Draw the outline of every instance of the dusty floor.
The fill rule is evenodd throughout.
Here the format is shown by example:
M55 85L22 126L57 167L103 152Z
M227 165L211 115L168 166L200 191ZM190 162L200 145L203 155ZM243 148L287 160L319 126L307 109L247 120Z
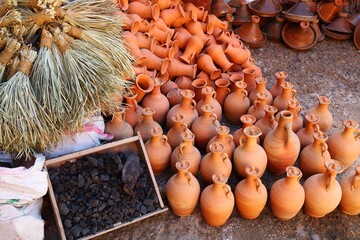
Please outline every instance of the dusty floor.
M317 104L317 96L324 95L331 97L332 103L330 109L334 117L334 125L329 134L343 130L342 121L349 118L360 122L360 52L356 49L351 41L339 42L325 39L308 52L302 53L295 52L286 48L281 44L269 42L261 49L251 50L253 56L262 70L264 75L268 80L270 87L275 81L275 72L282 70L288 71L289 76L287 80L293 83L298 93L297 98L300 102L305 112L308 108ZM221 227L211 227L205 223L198 206L192 216L180 218L173 214L170 210L157 216L150 218L123 228L96 239L204 239L319 239L360 239L360 216L348 216L337 210L320 219L316 219L309 216L302 211L292 220L285 222L280 221L273 216L268 202L259 218L255 220L246 220L240 217L236 209L226 224ZM56 239L54 221L47 216L46 239ZM171 175L170 171L157 178L162 195L164 196L166 181ZM269 191L273 182L279 178L267 173L263 176L262 180ZM239 180L236 176L232 176L229 181L233 190ZM347 171L341 174L339 179L354 169L352 167ZM240 126L231 126L232 132ZM51 211L49 205L44 211ZM359 158L355 164L360 164Z

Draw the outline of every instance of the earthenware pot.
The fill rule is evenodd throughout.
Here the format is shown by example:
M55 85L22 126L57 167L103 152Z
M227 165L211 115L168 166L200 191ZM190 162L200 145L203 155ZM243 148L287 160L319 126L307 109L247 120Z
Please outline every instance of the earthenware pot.
M183 53L180 57L182 60L188 64L190 64L193 59L200 53L204 46L204 41L199 37L195 35L194 35L190 37L187 42L187 45Z
M265 115L265 111L264 108L269 105L267 103L269 93L263 92L259 92L261 93L257 93L256 97L257 97L252 106L251 105L247 112L247 113L252 115L258 120L262 119Z
M177 88L173 88L175 89L171 89L167 94L166 97L168 98L170 105L170 107L172 107L180 103L182 99L181 94L180 96L181 89Z
M303 119L301 115L302 108L298 100L294 99L290 99L287 103L287 110L291 112L293 114L292 129L295 133L300 130L303 126ZM277 122L278 121L279 121L280 114L278 113L275 118Z
M358 215L360 212L360 165L356 167L355 168L355 173L343 178L340 182L341 187L342 191L342 196L340 204L340 210L346 214L351 215Z
M318 15L321 20L326 23L329 23L333 21L336 17L340 11L343 4L343 1L341 0L336 0L334 1L320 1L318 4Z
M226 0L213 0L211 6L211 13L218 17L220 17L224 16L231 11L231 7L224 1Z
M300 51L304 51L308 50L314 46L317 41L317 35L315 29L311 26L309 22L307 22L303 21L299 23L295 23L289 22L287 23L283 26L281 35L285 45L294 50Z
M246 83L242 81L239 81L235 83L236 90L228 95L225 100L224 105L224 111L225 117L228 122L232 124L240 124L240 117L245 114L250 106L250 102L247 96L249 94L248 93L245 88L247 87Z
M251 13L257 15L261 17L275 17L276 15L282 11L282 6L277 2L273 0L255 0L257 1L253 1L248 4L248 8L249 8Z
M171 119L172 119L173 123L174 123L172 128L167 132L168 142L172 148L173 149L174 149L181 144L182 141L181 136L182 133L187 131L191 131L187 128L187 125L183 122L184 118L181 114L177 115L173 115Z
M146 94L151 92L153 90L154 86L154 82L152 78L145 74L140 74L136 76L134 87L137 93L136 99L134 99L138 102L140 102Z
M269 90L273 97L274 98L275 98L281 94L282 90L281 84L285 82L286 77L288 76L287 72L283 71L279 71L277 72L276 73L277 81L275 85L272 86Z
M263 77L260 77L255 79L256 87L249 95L249 99L251 104L255 103L254 102L257 98L257 94L263 92L267 94L267 98L266 101L267 105L271 105L273 100L273 96L271 94L266 88L267 83L267 79Z
M144 65L149 69L154 69L158 70L161 74L164 74L168 69L170 66L168 57L163 59L158 57L153 53L149 50L144 48L141 48L140 50L144 57L145 55L146 59L144 62ZM174 60L172 62L176 60L174 58Z
M177 19L185 16L185 12L182 6L183 5L178 5L172 4L169 9L164 9L160 12L160 16L162 20L163 19L167 26L171 26L172 23Z
M288 108L287 102L290 100L294 99L296 97L296 93L297 93L292 83L288 82L285 82L281 84L282 91L281 94L276 97L273 102L273 106L275 106L278 110L279 112Z
M212 58L208 55L204 53L202 53L198 56L197 61L197 62L199 69L200 69L209 75L212 80L219 78L221 74L221 70L216 67L213 62Z
M124 97L126 101L125 119L126 123L127 121L131 126L133 129L138 123L138 117L141 115L143 108L137 104L136 97L137 97L137 93L136 91L132 91L132 92L127 93Z
M306 113L306 115L313 114L317 115L320 119L318 123L317 123L319 126L321 131L326 132L330 129L333 121L333 117L330 111L329 110L329 106L331 103L331 99L325 96L320 96L319 99L319 104L315 107L310 108Z
M308 21L312 21L316 20L317 17L316 16L310 9L307 4L307 0L300 0L294 4L291 8L285 11L282 11L283 16L288 20L294 22Z
M233 63L240 64L240 65L244 63L251 55L251 54L248 48L247 49L244 45L236 46L232 43L228 43L224 46L226 47L224 51L229 57Z
M194 89L195 96L194 97L195 102L197 102L198 103L203 97L202 89L206 87L207 85L207 81L205 79L201 78L198 78L194 80L193 79L192 86Z
M244 78L244 82L245 82L247 86L246 85L246 90L251 93L251 92L255 90L256 86L255 79L255 71L257 71L253 68L251 67L249 68L244 68L243 70Z
M236 2L240 3L239 4L239 6L233 15L234 17L234 21L233 19L232 25L236 27L251 21L251 14L247 6L247 4L246 0L241 0Z
M223 49L222 49L221 45L215 44L213 44L206 48L206 53L212 58L213 62L220 66L223 71L226 71L230 69L233 65L227 58L225 54Z
M207 104L212 106L213 107L213 111L216 115L219 122L220 121L222 117L222 108L220 104L216 99L216 95L217 95L213 87L207 86L203 88L202 89L202 93L203 97L198 103L196 108L200 116L203 112L201 107Z
M320 131L320 129L318 123L320 120L320 119L317 115L313 114L311 114L305 116L305 128L302 128L298 131L296 133L300 140L301 145L301 149L302 149L307 146L314 142L314 140L313 136L314 132Z
M252 14L251 21L240 26L239 28L235 29L235 31L240 37L241 41L242 41L247 45L248 45L252 48L259 48L265 45L267 36L261 31L259 26L260 18L259 16L253 15Z
M262 134L259 138L260 138L260 141L262 144L266 136L269 132L277 127L278 123L275 119L275 117L274 116L277 111L277 110L274 106L270 106L268 105L264 107L265 115L264 117L256 122L255 125L257 127L261 130Z
M141 17L145 19L147 19L151 18L155 20L156 20L159 18L160 14L160 9L159 5L155 4L151 5L151 3L150 1L145 4L144 4L140 2L130 2L128 5L128 10L127 8L128 13L133 14L137 14Z
M112 134L114 136L113 140L119 140L123 139L128 138L134 135L133 129L129 123L125 121L125 108L121 107L113 114L112 119L105 124L105 130L104 132L108 134Z
M210 151L210 145L215 142L217 142L222 143L224 147L224 151L228 156L230 160L232 160L234 149L235 151L235 145L233 141L233 137L230 133L230 129L226 126L219 126L216 128L217 134L215 137L211 138L207 145L206 152L209 153Z
M235 145L237 148L240 144L240 139L244 134L243 130L247 127L254 126L252 125L256 122L256 118L252 115L249 114L245 114L240 117L240 121L242 124L242 128L239 129L235 131L233 135ZM247 139L243 140L246 141L246 140Z
M224 103L226 98L230 92L229 85L230 85L230 81L226 79L218 79L215 81L216 89L216 98L217 100L220 104L222 108L224 107Z
M267 35L267 39L277 41L281 41L281 34L282 28L284 24L285 19L283 17L277 16L276 16L275 20L273 20L264 27L263 32Z
M195 78L197 69L197 64L192 64L194 65L182 63L178 60L174 58L169 64L167 70L169 74L169 77L170 79L174 77L181 76L188 76L192 78Z
M161 130L161 126L158 123L153 120L153 116L155 112L152 108L147 108L144 108L141 114L138 119L138 123L135 128L134 131L137 132L139 131L144 141L145 142L149 140L151 138L150 129L155 128L160 128Z

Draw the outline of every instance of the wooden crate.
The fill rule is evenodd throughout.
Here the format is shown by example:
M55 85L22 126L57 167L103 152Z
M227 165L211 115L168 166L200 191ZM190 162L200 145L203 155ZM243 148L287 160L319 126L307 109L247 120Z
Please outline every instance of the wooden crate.
M45 161L45 166L46 170L49 168L56 168L67 162L74 162L90 154L99 153L105 153L110 152L115 153L127 150L131 150L139 154L140 161L145 161L148 170L152 180L160 205L160 209L146 214L136 218L129 222L123 223L115 223L112 228L111 228L79 239L90 239L104 234L126 226L166 211L169 209L165 207L161 197L159 189L150 164L145 148L143 141L139 132L138 132L136 136L122 140L105 144L100 146L85 150L63 156ZM58 229L59 235L62 240L66 240L66 237L58 206L56 200L55 195L51 181L48 174L48 192L50 199L55 218L56 224Z

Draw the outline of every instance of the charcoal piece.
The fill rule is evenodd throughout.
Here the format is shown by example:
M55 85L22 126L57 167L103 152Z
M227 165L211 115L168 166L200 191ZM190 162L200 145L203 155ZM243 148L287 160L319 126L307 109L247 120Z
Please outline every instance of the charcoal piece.
M137 211L133 214L133 218L139 217L141 214L141 213Z
M69 169L71 175L73 175L77 174L77 168L75 164L72 164Z
M90 174L91 174L91 177L93 180L96 176L97 178L98 173L98 170L97 169L93 169Z
M95 199L94 199L90 201L89 206L92 208L94 208L98 206L99 204L99 200Z
M99 212L101 212L106 208L107 204L105 203L104 203L96 210Z
M60 214L64 216L68 215L68 214L70 211L68 207L67 207L65 203L64 204L63 202L59 204L59 208Z
M84 237L88 235L91 231L89 228L84 228L81 232L82 237Z
M91 233L93 234L97 233L98 229L97 225L95 225L91 227Z
M65 218L64 225L66 228L71 228L72 226L71 220L70 219L66 219Z
M133 154L129 154L125 163L122 170L122 174L121 179L123 183L123 189L127 194L132 195L133 191L134 188L138 179L138 178L142 172L142 170L140 166L139 158L137 155Z
M145 199L144 199L143 203L145 206L149 206L154 205L155 202L154 199L151 199L147 198Z
M86 223L84 221L80 221L79 224L81 227L85 228L86 227Z
M76 216L75 218L74 216L74 222L77 223L81 220L80 217Z
M109 175L101 175L100 178L102 181L109 181L110 179Z
M74 225L73 228L72 226L70 230L74 237L76 238L80 237L80 235L83 229L79 224Z
M156 210L156 208L152 205L151 205L147 207L148 212L152 212Z
M144 215L147 213L147 208L143 205L142 204L140 211L141 214Z
M56 184L54 184L54 189L55 189L57 193L61 193L65 192L65 190L64 186L60 183Z
M82 175L79 175L77 181L77 186L81 188L85 186L86 185L86 181L84 179Z
M97 166L97 159L94 157L90 156L86 156L86 160L91 164L91 167L96 168Z
M141 211L140 210L142 206L143 205L139 202L137 202L135 206L135 208L137 211Z
M81 206L78 210L78 212L82 212L87 208L85 206Z
M66 239L70 240L74 240L75 239L74 236L70 235L66 237L68 238Z
M107 192L103 192L101 193L102 195L105 199L109 198L110 194Z

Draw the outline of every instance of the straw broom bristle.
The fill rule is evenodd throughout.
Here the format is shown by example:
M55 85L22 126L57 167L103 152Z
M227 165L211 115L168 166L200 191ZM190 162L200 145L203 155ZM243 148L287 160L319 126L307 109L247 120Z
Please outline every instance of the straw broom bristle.
M61 53L52 51L53 37L51 33L44 29L43 28L40 44L40 49L37 57L33 65L33 66L30 78L35 95L46 113L48 114L56 126L60 129L64 129L65 120L71 117L67 115L71 110L71 108L67 102L63 92L64 91L61 79L61 71L60 67L57 63L54 55Z
M7 64L9 63L15 53L20 47L20 43L15 39L9 39L6 46L4 50L0 52L0 81L1 83L4 79L4 76L6 69Z
M0 148L5 151L11 153L16 153L18 157L24 157L29 158L32 154L33 150L41 152L45 150L49 143L52 143L60 138L60 134L54 126L50 119L40 106L35 97L29 81L29 74L31 70L31 65L37 56L36 52L25 46L21 51L21 61L18 66L18 72L5 83L0 84L0 109L2 117L1 120L2 127L0 129Z
M20 61L20 59L17 55L16 57L13 57L12 61L11 59L8 65L7 66L6 76L6 80L8 80L17 72L17 68Z
M17 5L17 0L2 0L0 5L0 17L4 16L6 13L7 12L11 9L15 8Z
M8 26L21 23L21 13L15 9L11 9L13 10L9 10L5 15L0 18L0 27L8 27Z

